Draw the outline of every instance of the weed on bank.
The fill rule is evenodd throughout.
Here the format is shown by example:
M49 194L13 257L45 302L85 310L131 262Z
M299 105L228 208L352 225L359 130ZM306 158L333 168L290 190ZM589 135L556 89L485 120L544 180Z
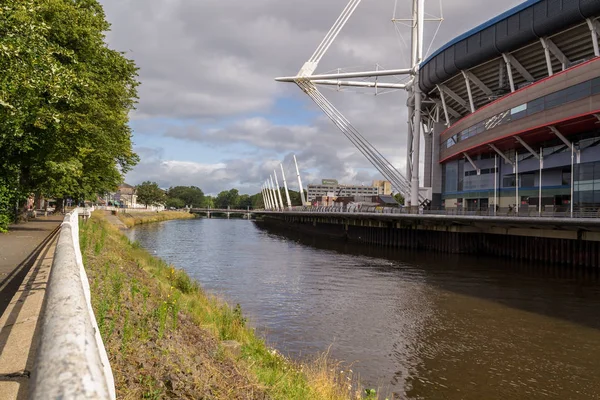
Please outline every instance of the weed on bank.
M152 223L176 219L191 219L195 218L195 214L182 211L166 211L156 212L148 211L146 212L136 212L130 213L118 212L118 218L129 228L141 224Z
M294 363L266 345L247 324L239 306L231 307L216 297L206 294L199 285L185 273L150 255L136 243L132 243L99 212L95 212L88 222L81 224L80 243L92 293L92 303L96 317L109 357L119 398L147 398L152 399L175 398L260 399L338 399L361 398L361 389L355 377L343 372L324 355L312 362L300 364Z

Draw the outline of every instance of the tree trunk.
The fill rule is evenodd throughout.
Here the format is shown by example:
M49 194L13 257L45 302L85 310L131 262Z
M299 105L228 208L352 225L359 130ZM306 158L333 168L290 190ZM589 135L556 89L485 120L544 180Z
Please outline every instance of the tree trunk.
M60 198L62 199L57 199L57 201L55 209L55 213L63 212L64 208L64 199Z
M18 204L18 208L16 216L16 223L20 223L27 222L28 220L28 209L27 205L28 203L28 199L27 199L23 201L22 201Z

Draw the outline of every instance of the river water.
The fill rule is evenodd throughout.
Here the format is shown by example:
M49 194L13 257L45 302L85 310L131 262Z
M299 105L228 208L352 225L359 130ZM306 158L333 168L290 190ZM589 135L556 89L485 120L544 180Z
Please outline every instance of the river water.
M600 399L600 284L595 273L492 259L396 250L338 242L323 238L270 232L253 222L234 219L196 219L141 225L129 231L130 238L166 261L184 269L208 291L220 295L232 304L239 303L244 313L270 343L284 354L300 359L331 348L332 357L350 363L367 387L377 387L394 398L429 399Z

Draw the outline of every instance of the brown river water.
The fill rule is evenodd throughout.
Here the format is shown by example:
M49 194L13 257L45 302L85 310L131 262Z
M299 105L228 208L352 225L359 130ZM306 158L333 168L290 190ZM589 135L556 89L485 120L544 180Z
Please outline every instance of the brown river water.
M232 304L240 303L244 313L271 345L286 355L299 360L329 349L334 358L349 363L365 385L397 399L600 399L600 281L596 272L489 258L397 250L352 244L317 237L270 232L251 220L198 219L174 221L138 226L128 232L130 238L166 261L184 269L208 291L219 295Z

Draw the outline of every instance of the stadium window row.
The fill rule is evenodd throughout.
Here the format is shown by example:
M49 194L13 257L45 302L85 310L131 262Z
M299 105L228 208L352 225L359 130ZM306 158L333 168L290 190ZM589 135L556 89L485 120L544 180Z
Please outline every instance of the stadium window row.
M547 110L600 93L600 77L592 79L533 100L499 113L476 124L466 129L446 140L444 146L449 148L462 141L479 134L510 122Z

